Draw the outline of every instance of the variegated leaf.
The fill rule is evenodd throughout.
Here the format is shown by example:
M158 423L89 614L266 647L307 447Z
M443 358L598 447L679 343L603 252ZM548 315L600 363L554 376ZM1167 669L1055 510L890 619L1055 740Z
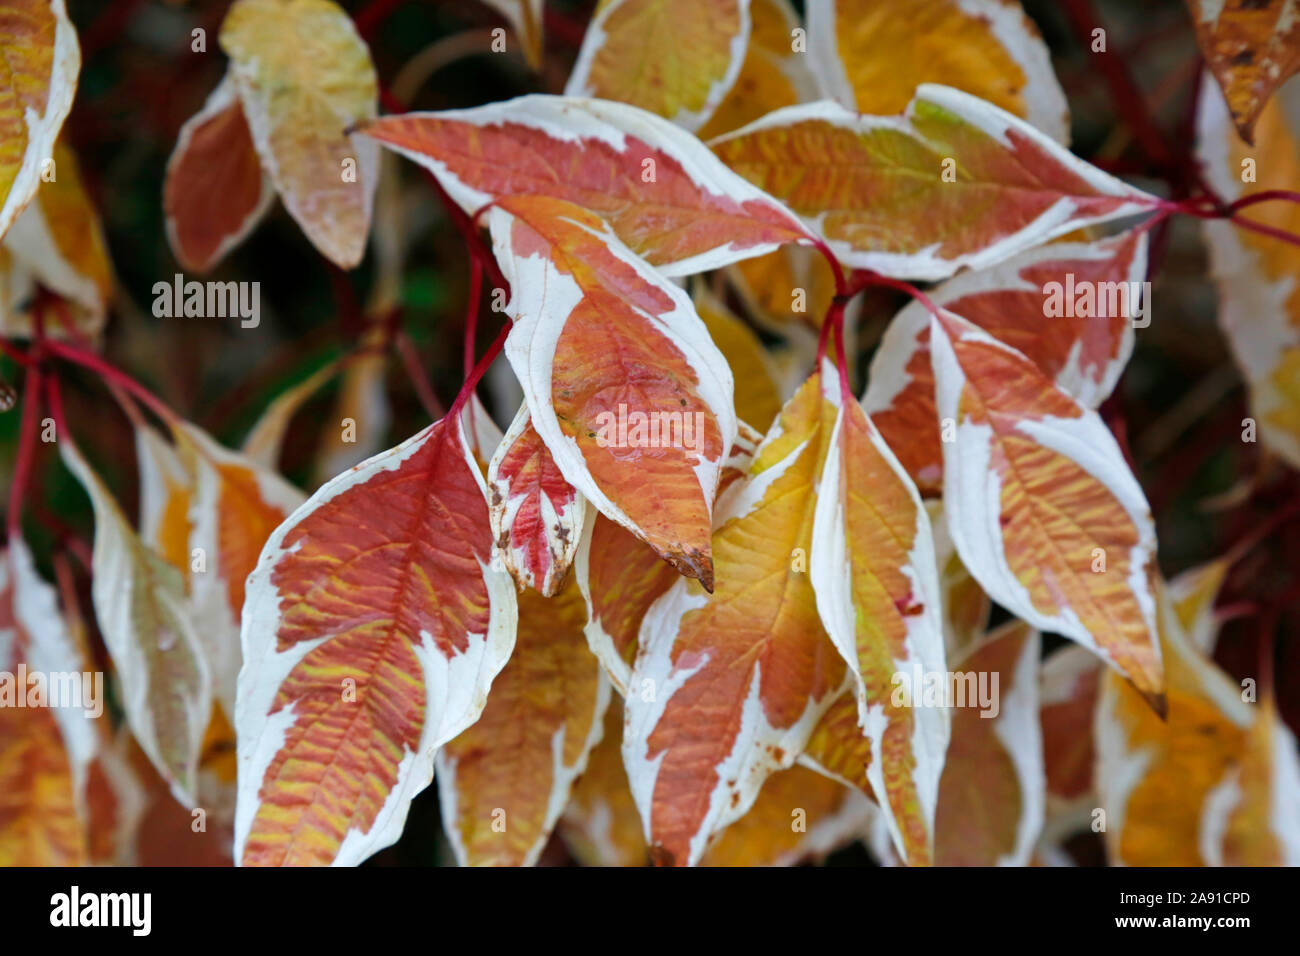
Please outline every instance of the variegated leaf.
M1011 621L994 631L963 660L954 664L952 734L940 787L935 829L935 864L942 866L1027 866L1043 823L1045 788L1036 673L1040 646L1038 633L1021 621Z
M1167 684L1168 712L1165 720L1151 711L1139 694L1112 673L1103 674L1095 716L1096 786L1105 820L1105 837L1110 863L1138 866L1199 866L1210 862L1202 852L1202 831L1217 812L1209 797L1239 768L1254 716L1231 679L1191 645L1165 592L1160 588L1160 633Z
M572 854L580 863L587 866L620 867L643 866L649 862L649 853L643 836L640 818L629 788L621 751L623 717L622 706L616 702L606 710L603 737L591 751L586 768L572 789L570 801L559 824L558 831Z
M1033 625L1065 635L1091 649L1128 678L1160 710L1162 679L1152 583L1155 569L1155 529L1145 498L1115 439L1097 415L1057 388L1030 359L942 307L931 322L930 342L939 416L955 422L954 441L944 442L944 498L948 529L963 561L990 597Z
M867 776L901 855L912 864L925 865L932 860L935 802L950 730L946 709L899 706L895 692L897 674L945 672L941 595L929 516L913 484L857 402L842 400L839 375L823 374L824 399L839 409L828 439L813 528L810 573L821 621L855 678L860 725L872 744Z
M272 531L305 500L305 496L276 473L220 445L199 428L187 422L174 426L172 432L195 473L189 516L191 531L188 550L190 597L196 621L202 622L200 638L204 642L216 696L228 715L234 713L236 683L240 667L240 619L245 599L245 580L257 565L258 558Z
M946 86L920 85L903 117L860 115L830 100L782 109L711 144L724 163L796 211L845 264L903 277L929 280L945 278L964 267L979 270L1086 225L1153 210L1159 201L1078 159L1036 128L983 100Z
M706 122L736 80L743 61L751 29L750 0L613 0L598 11L588 28L565 92L572 97L594 97L634 104L693 131Z
M80 51L76 32L68 18L63 0L10 0L0 15L0 52L5 63L0 112L0 141L5 145L0 153L0 237L4 236L36 192L53 152L54 144L74 98L80 67Z
M827 96L858 112L877 115L902 113L920 83L935 83L957 88L979 97L1022 118L1060 143L1068 141L1069 117L1065 96L1052 70L1048 49L1018 0L808 0L808 56Z
M66 465L86 490L95 514L95 535L92 565L92 598L100 631L121 683L126 719L138 743L182 805L195 806L200 747L213 705L209 664L185 599L184 580L179 572L137 536L111 494L70 439L64 435L57 444Z
M239 794L235 832L236 859L246 865L355 864L398 838L411 799L432 780L434 750L475 722L485 705L489 685L510 656L517 617L514 587L507 575L491 567L491 540L485 485L463 425L445 418L399 445L328 481L272 534L248 582L241 636L245 657L240 676L235 722L239 741Z
M1231 222L1206 220L1204 227L1211 268L1219 290L1219 321L1249 390L1251 412L1261 441L1274 448L1293 468L1300 468L1300 291L1294 279L1300 267L1300 249L1274 238L1241 229ZM1300 119L1300 89L1293 86L1283 91L1264 109L1255 128L1256 148L1248 147L1237 138L1222 96L1207 78L1199 99L1198 148L1210 184L1227 202L1269 189L1292 190L1300 179ZM1243 216L1269 227L1295 233L1300 229L1300 205L1287 201L1252 206Z
M505 311L514 321L504 349L523 388L532 424L565 480L604 515L634 532L681 572L712 586L713 572L709 536L713 502L725 456L737 434L731 372L684 293L628 250L598 217L565 200L517 196L500 200L488 214L494 248L513 293Z
M837 408L825 399L816 374L788 402L752 462L747 478L731 486L720 501L714 544L716 590L707 595L697 582L681 578L649 609L641 625L638 655L631 675L623 749L631 786L657 862L684 865L698 863L711 836L747 812L767 775L791 765L844 683L844 666L821 626L807 569L817 488Z
M1244 866L1300 866L1300 763L1295 736L1279 716L1275 700L1269 692L1258 705L1238 765L1207 797L1200 832L1201 854L1209 865Z
M365 249L378 171L378 150L373 142L346 132L356 122L373 118L377 114L378 84L369 53L346 12L331 0L235 0L223 22L218 41L229 58L232 78L257 152L284 205L319 251L342 269L357 266Z
M871 803L864 795L812 770L796 765L768 776L750 810L722 832L706 853L700 865L715 867L789 866L812 860L816 861L858 839L866 826Z
M548 597L556 595L564 584L582 536L587 514L586 502L564 478L539 434L532 426L527 404L522 405L490 461L487 476L494 550L521 589L530 587Z
M1300 69L1300 5L1294 0L1186 0L1195 25L1200 48L1230 108L1233 123L1241 138L1253 144L1256 122L1275 91Z
M668 276L705 271L768 252L787 242L807 241L807 231L787 209L725 167L700 141L671 123L635 107L599 100L533 95L468 110L388 116L366 125L363 132L430 170L453 199L471 215L495 200L520 195L547 196L568 201L604 218L621 241Z
M440 749L436 766L444 827L461 865L533 865L569 799L570 790L602 733L604 713L610 701L610 686L588 649L583 630L586 614L582 595L572 581L553 598L528 590L519 595L519 622L514 654L493 683L488 703L478 721Z
M805 51L796 49L796 30L801 29L800 21L788 0L750 0L751 32L743 63L734 83L704 126L699 129L698 135L705 140L741 127L776 109L817 98L817 82Z
M85 796L90 764L96 749L96 730L92 722L104 705L101 682L99 700L89 699L85 691L95 692L83 677L85 666L67 630L54 590L38 576L25 541L15 535L0 554L0 866L75 866L87 861L89 820ZM79 701L61 699L67 687L78 693Z
M625 696L639 690L629 686L632 664L636 657L638 633L646 611L674 582L677 575L671 566L665 564L652 549L621 526L597 513L588 521L576 555L574 572L587 604L586 632L590 647L618 691ZM741 421L737 438L724 468L719 488L720 494L745 476L762 436Z
M977 325L993 337L1019 350L1062 389L1087 407L1096 408L1111 393L1133 350L1135 323L1144 322L1138 312L1150 305L1142 291L1147 262L1145 233L1129 232L1113 238L1089 243L1057 243L1026 252L984 271L960 274L929 293L931 300ZM934 405L934 383L929 352L929 313L923 304L914 302L898 313L889 325L872 362L863 405L919 487L928 492L938 491L942 472L941 424Z
M168 241L177 260L185 269L201 273L210 270L260 222L275 196L271 179L265 174L233 81L227 74L200 110L182 126L167 166L163 192L163 203Z

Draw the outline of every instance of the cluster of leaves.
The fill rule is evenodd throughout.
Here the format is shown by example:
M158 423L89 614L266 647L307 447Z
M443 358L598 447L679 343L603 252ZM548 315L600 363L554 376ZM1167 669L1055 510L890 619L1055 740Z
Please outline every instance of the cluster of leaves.
M433 424L360 462L336 442L327 478L308 498L276 471L293 416L328 379L342 376L343 430L376 426L377 353L403 340L376 322L351 353L279 396L235 452L96 354L113 282L96 216L58 139L80 72L77 40L60 0L22 0L0 24L0 47L22 53L3 115L0 334L24 377L22 420L0 579L0 669L92 671L99 654L59 559L60 595L39 577L19 523L43 408L62 459L94 506L90 595L124 730L64 708L0 708L0 863L132 860L146 774L221 835L217 852L245 865L358 864L400 838L413 799L436 779L445 833L460 864L532 865L557 830L579 862L744 865L794 863L861 840L883 864L1057 863L1074 833L1103 832L1108 860L1133 864L1300 863L1300 759L1265 672L1256 704L1213 660L1219 590L1240 552L1163 580L1154 520L1121 434L1102 413L1135 350L1138 299L1106 309L1097 290L1135 290L1146 281L1153 242L1175 214L1201 217L1220 288L1222 325L1246 380L1260 438L1285 465L1300 469L1300 303L1294 292L1299 118L1273 90L1300 65L1300 34L1280 3L1190 3L1209 66L1195 121L1203 172L1197 191L1162 199L1070 153L1068 105L1041 37L1016 0L809 0L804 19L784 0L605 0L587 26L563 91L438 112L410 112L381 84L359 29L333 0L234 0L219 27L227 74L179 133L162 192L168 242L186 271L208 273L255 229L278 198L311 244L339 270L358 266L374 233L377 315L389 311L407 250L383 229L401 203L396 155L419 166L463 236L472 263L462 388L444 415L424 386ZM140 481L139 521L132 521L71 438L54 362L98 374L132 421ZM542 0L496 0L511 35L535 69L547 66ZM887 322L858 389L865 292L900 291L913 299ZM502 350L514 384L502 434L477 391ZM484 282L508 322L480 357L474 335ZM971 699L929 692L968 674Z

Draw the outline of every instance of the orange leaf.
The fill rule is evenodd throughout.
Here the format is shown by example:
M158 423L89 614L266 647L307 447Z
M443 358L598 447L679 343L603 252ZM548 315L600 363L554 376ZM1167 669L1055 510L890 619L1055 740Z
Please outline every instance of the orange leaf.
M567 95L620 101L636 105L693 131L706 121L737 79L751 30L748 0L614 0L598 11L589 27L565 91Z
M860 723L873 748L866 773L900 853L912 864L930 863L935 801L949 730L948 712L942 708L916 708L895 693L899 672L922 674L944 671L944 637L934 544L928 515L913 484L856 401L841 402L839 376L826 373L827 400L839 405L818 490L810 560L810 574L822 623L854 676Z
M8 0L0 26L0 58L5 63L0 112L0 141L5 145L0 153L0 237L4 236L35 193L61 127L71 107L80 68L80 53L76 32L67 16L64 0Z
M478 721L444 746L436 760L444 826L461 865L532 865L536 861L569 797L569 792L603 730L603 719L611 691L586 643L583 628L586 618L584 602L573 582L550 599L530 590L519 596L519 624L515 648L509 662L494 681L488 703Z
M1154 209L1158 200L1083 162L1034 127L983 100L946 86L920 85L902 117L861 115L829 100L778 110L745 128L710 143L722 162L797 212L808 228L821 235L843 263L891 275L929 280L946 278L964 267L980 269L1084 226Z
M1026 252L989 269L956 276L928 294L931 300L978 326L994 338L1019 350L1061 388L1087 407L1096 408L1112 391L1132 352L1140 302L1149 307L1141 292L1147 265L1145 233L1130 232L1114 238L1090 243L1057 243ZM929 313L922 303L912 303L892 320L873 359L863 406L923 492L937 493L942 472L941 424L934 405L934 383L929 350Z
M880 115L903 112L918 84L934 83L962 89L1024 119L1060 143L1068 141L1069 119L1066 98L1052 71L1049 52L1033 22L1025 14L1019 0L838 0L809 4L808 39L811 62L829 95L858 112Z
M534 195L566 200L604 218L621 241L668 276L704 271L768 252L787 242L807 241L808 233L788 210L724 166L699 140L670 123L635 107L613 102L535 95L467 110L390 116L365 125L363 132L432 171L448 194L468 213L477 214L491 201L509 196Z
M966 688L979 683L990 692L988 700L973 701L968 690L964 706L953 708L952 736L940 785L935 828L935 864L945 866L1027 865L1044 819L1043 743L1039 732L1037 671L1039 656L1039 634L1023 622L1012 621L994 631L953 669Z
M378 150L372 142L346 133L349 126L377 115L378 83L369 53L345 10L329 0L236 0L227 13L219 36L255 147L285 206L320 252L342 269L359 264L365 248L378 169Z
M711 596L687 579L679 579L650 609L642 624L630 687L648 689L628 696L624 756L632 789L659 862L687 865L699 861L711 836L746 812L766 776L793 763L822 715L843 685L844 666L822 628L806 568L818 482L837 408L823 397L819 375L812 376L787 404L752 462L747 479L733 485L721 499L714 542L718 586Z
M575 489L564 479L537 431L532 427L527 405L522 406L492 458L487 474L494 549L521 589L530 587L549 597L557 595L564 583L582 535L587 508Z
M258 224L275 196L271 180L265 175L232 80L227 75L208 98L201 110L188 120L182 128L167 166L163 197L167 236L175 257L184 268L201 273L210 270Z
M515 320L504 349L523 388L531 421L565 480L606 516L634 532L683 573L695 576L711 588L710 518L724 458L737 433L731 372L684 293L630 252L596 216L566 201L540 197L512 197L500 200L488 214L495 251L513 293L505 311Z
M1092 650L1129 679L1160 710L1162 681L1152 588L1156 544L1153 522L1141 488L1130 472L1118 444L1098 416L1055 386L1030 359L942 307L931 321L930 341L939 415L954 422L953 441L944 442L944 498L948 530L966 566L992 598L1028 622L1069 637Z
M1300 268L1300 248L1272 237L1247 231L1226 220L1203 224L1211 266L1219 291L1219 322L1249 389L1251 419L1242 423L1244 441L1262 440L1295 468L1300 468L1300 291L1294 279ZM1300 101L1300 91L1293 86L1285 90L1261 112L1256 129L1257 148L1247 148L1234 133L1223 98L1207 79L1200 98L1199 150L1210 185L1228 202L1270 189L1294 190L1300 179L1300 126L1292 118ZM1300 203L1269 201L1243 210L1243 218L1294 234L1300 231Z
M1275 91L1300 69L1300 20L1294 0L1186 0L1196 28L1198 44L1230 107L1233 122L1242 139L1253 144L1256 122Z
M402 443L328 482L272 534L248 582L242 636L246 658L240 674L236 725L239 743L239 798L236 816L236 858L247 864L355 864L398 838L411 799L432 780L434 751L479 718L492 680L506 662L515 639L516 601L511 579L490 566L491 538L484 482L461 423L444 419Z

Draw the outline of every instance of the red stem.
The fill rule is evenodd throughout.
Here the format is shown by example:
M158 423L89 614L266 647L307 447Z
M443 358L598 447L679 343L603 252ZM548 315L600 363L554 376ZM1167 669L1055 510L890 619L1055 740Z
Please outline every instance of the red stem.
M1109 88L1113 105L1132 135L1152 162L1166 172L1175 166L1173 155L1160 134L1140 88L1128 70L1124 57L1117 51L1091 54ZM1090 50L1094 31L1103 28L1090 0L1062 0L1062 7L1086 49Z
M66 360L94 371L107 381L119 385L140 400L160 418L170 424L178 421L178 416L164 403L151 392L128 375L112 366L96 355L55 340L46 340L43 344L48 351Z
M473 258L471 264L471 276L465 324L464 339L463 374L468 377L474 366L477 323L479 313L483 268L478 258Z
M41 393L44 375L38 365L32 365L27 372L23 393L23 404L19 442L8 504L7 527L10 542L15 540L20 533L21 524L20 517L21 506L34 461Z
M418 354L410 338L404 330L397 330L393 336L393 343L403 363L408 376L426 413L434 421L440 419L444 413L420 362Z
M502 327L493 343L480 359L465 381L450 410L447 417L455 420L475 390L479 381L503 349L507 336L511 328L511 324L507 324Z

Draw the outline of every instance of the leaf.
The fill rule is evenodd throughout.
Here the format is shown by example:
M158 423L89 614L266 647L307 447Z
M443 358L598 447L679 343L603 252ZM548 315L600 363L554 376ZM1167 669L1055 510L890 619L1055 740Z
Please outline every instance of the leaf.
M0 55L5 63L0 113L0 141L5 144L0 156L0 237L5 235L39 187L43 165L51 157L56 139L73 102L80 66L80 52L76 32L67 16L63 0L14 0L6 4L5 14L0 24Z
M13 224L4 241L16 267L26 270L34 280L60 296L71 308L68 318L78 334L94 337L102 330L113 291L113 277L100 221L83 187L75 157L63 142L54 145L51 157L55 179L41 184L32 201ZM49 322L50 332L60 337L68 337L69 333L62 322ZM22 334L30 334L31 323L29 319L22 324Z
M1034 127L978 98L945 86L921 85L903 117L859 115L830 100L783 109L710 144L722 162L793 209L845 264L900 277L930 280L945 278L962 268L981 269L1081 227L1155 209L1158 200L1079 160Z
M510 578L490 567L491 540L485 487L461 423L442 419L406 441L327 482L271 535L247 584L242 636L245 659L240 675L235 724L239 742L239 792L235 835L236 859L246 865L355 864L398 838L411 799L432 780L434 751L474 722L482 711L490 683L505 664L514 642L517 606Z
M964 657L971 647L984 636L988 628L991 611L991 601L962 561L949 535L941 502L936 499L927 499L925 503L930 520L940 587L946 653L949 660Z
M940 785L935 828L935 864L941 866L1027 866L1044 819L1043 745L1038 722L1039 707L1036 674L1039 657L1039 634L1023 622L1011 621L992 632L969 656L956 665L959 694L965 688L965 705L953 708L952 736ZM971 694L981 680L985 683L978 706L972 703ZM985 709L984 689L991 692Z
M814 99L817 95L817 83L804 52L794 50L794 30L800 27L800 21L787 0L752 0L749 7L752 26L742 65L734 83L697 135L704 140L741 127L776 109Z
M277 468L286 432L292 419L323 385L341 372L337 364L330 363L308 376L300 382L286 389L269 404L247 435L241 448L241 454L255 464L273 471ZM343 470L356 462L351 462L332 473ZM354 363L348 363L349 372Z
M930 82L958 88L1018 116L1062 144L1068 142L1069 116L1065 96L1052 70L1048 48L1017 0L815 0L808 4L808 57L827 94L857 112L880 115L903 112L918 85Z
M626 697L630 691L631 667L637 652L637 638L645 612L679 577L672 567L664 563L650 547L619 525L597 513L587 523L575 557L574 573L587 605L587 621L585 628L590 647L618 692ZM739 432L723 471L718 493L744 478L762 436L741 421Z
M187 608L182 575L137 536L110 493L69 438L64 437L57 443L65 464L82 485L90 499L95 515L95 536L92 561L92 600L102 637L121 681L125 717L137 741L179 802L191 808L196 804L197 767L201 742L212 707L211 677L201 642Z
M788 242L808 241L808 233L788 210L724 166L700 141L674 125L643 110L617 103L534 94L469 110L387 116L365 125L363 132L431 171L454 201L470 215L502 197L532 195L564 199L604 218L622 242L669 277L695 273L766 253Z
M314 472L319 484L381 450L392 419L385 381L387 356L383 354L358 355L343 372L331 420L339 422L339 428L326 428L320 438Z
M1251 415L1258 428L1258 437L1295 468L1300 468L1300 293L1293 279L1300 267L1300 249L1267 236L1246 231L1227 221L1206 221L1203 227L1212 270L1219 292L1219 322L1249 389ZM1270 189L1293 189L1300 176L1300 127L1288 119L1288 107L1293 111L1300 98L1294 88L1284 92L1264 109L1255 128L1257 147L1248 149L1234 134L1223 99L1207 80L1199 100L1198 149L1210 185L1228 202ZM1247 210L1244 217L1269 227L1294 233L1300 229L1300 205L1288 202L1262 203ZM1246 185L1241 179L1251 173L1257 181Z
M135 846L145 809L146 797L140 781L128 762L125 752L129 735L123 727L122 732L113 737L105 735L88 770L86 790L88 842L88 863L98 866L127 866L136 864ZM173 800L169 793L163 793L161 798L169 806L184 814L186 819L193 821L192 815Z
M702 865L716 867L791 866L809 860L817 860L856 840L863 831L871 805L861 794L807 768L794 766L768 776L753 805L745 815L725 829L702 860Z
M1198 43L1231 111L1232 120L1241 138L1253 144L1256 122L1275 91L1300 69L1300 22L1294 0L1186 0L1196 29Z
M460 865L526 866L535 864L568 800L571 788L603 730L603 717L610 700L610 687L588 649L584 634L585 606L576 585L571 583L550 599L528 590L519 596L519 624L514 653L492 685L492 693L479 720L442 748L436 760L444 826Z
M1242 866L1300 866L1300 767L1295 736L1281 720L1272 694L1266 694L1257 707L1237 771L1229 774L1207 798L1205 816L1201 826L1201 853L1211 865Z
M805 246L787 245L768 254L739 262L729 268L730 278L750 314L771 331L789 337L795 324L819 331L836 292L833 273L826 259L814 250ZM856 298L846 307L846 321L859 304Z
M599 10L589 26L565 90L568 96L591 97L631 103L694 131L707 120L735 82L743 60L751 29L749 0L615 0Z
M274 197L274 186L263 170L233 79L227 74L200 109L182 127L167 165L163 194L166 234L174 255L184 269L200 273L208 272L262 220Z
M963 561L991 598L1033 625L1067 636L1093 651L1127 678L1160 711L1162 679L1153 594L1156 534L1147 503L1116 442L1099 417L1053 385L1029 359L942 307L931 323L931 350L939 415L955 422L954 441L944 443L944 498L949 532Z
M799 759L799 763L846 786L855 788L874 801L875 796L868 778L868 769L872 762L873 743L860 727L856 686L851 686L849 690L837 697L818 722ZM893 844L893 835L886 832L886 842ZM887 829L881 819L882 829Z
M824 377L825 400L838 406L817 494L809 570L820 617L832 642L847 662L856 689L860 725L872 744L867 776L901 855L913 864L928 865L932 855L935 803L949 731L946 709L900 706L895 693L897 673L942 673L945 669L941 600L930 520L917 491L860 406L845 393L841 401L839 375Z
M1043 741L1048 806L1050 811L1061 812L1070 807L1081 807L1086 811L1095 806L1093 771L1095 760L1095 749L1092 728L1103 668L1098 659L1084 648L1072 644L1048 656L1041 669L1039 719Z
M1210 795L1239 764L1252 722L1251 710L1230 678L1190 645L1162 587L1160 591L1160 635L1167 682L1168 711L1166 720L1151 712L1139 695L1112 674L1103 674L1094 727L1097 791L1105 814L1107 851L1110 863L1137 866L1199 866L1207 863L1200 846Z
M245 580L257 565L258 557L274 529L302 504L305 496L274 472L218 444L198 427L185 421L173 426L173 435L193 467L194 483L190 504L189 575L191 600L196 621L203 621L202 636L217 698L229 715L235 712L236 681L240 667L240 618L245 598ZM199 571L193 563L196 552L204 563Z
M60 614L54 590L37 576L30 553L22 539L14 535L0 556L0 866L70 866L83 864L87 855L87 834L82 794L95 740L88 716L78 709L56 705L53 698L33 699L37 687L51 694L51 682L64 672L79 677L83 668ZM33 681L38 674L45 678L39 684Z
M963 317L1000 341L1019 350L1066 393L1090 408L1097 408L1112 391L1131 355L1139 307L1133 293L1146 280L1147 235L1132 231L1110 239L1084 243L1058 243L1025 252L987 270L960 274L929 293L932 301ZM923 492L937 493L943 468L940 423L934 404L934 384L929 351L930 314L922 303L912 303L899 312L889 325L872 362L863 406Z
M525 59L531 69L537 72L541 71L544 50L543 35L543 0L483 0L486 4L497 11L508 23L521 44Z
M612 867L644 866L649 862L648 849L643 838L640 818L629 789L621 751L623 715L622 708L616 705L606 709L603 736L591 751L586 768L573 787L570 799L559 824L558 830L570 852L582 865Z
M143 423L135 428L135 444L140 487L139 532L142 541L182 575L184 585L188 587L190 560L189 544L192 532L191 505L194 494L195 474L190 448L173 446L152 426Z
M700 286L694 293L694 305L710 336L731 369L735 383L735 408L739 420L765 432L780 411L782 399L775 371L759 337L722 302Z
M318 250L342 269L357 266L364 252L378 170L378 151L374 144L344 132L352 125L377 114L378 84L369 53L346 12L330 0L235 0L223 22L218 41L230 60L230 72L256 149L285 206Z
M587 509L584 501L561 474L545 444L532 426L527 406L523 404L493 456L487 473L494 550L521 589L530 587L548 597L556 595L563 586L582 535Z
M649 691L628 696L623 751L631 786L657 862L689 865L699 861L711 836L747 812L766 776L793 763L822 715L844 684L843 664L822 628L804 561L810 551L816 490L837 408L823 397L819 376L813 375L788 402L752 462L747 479L732 486L719 506L714 545L716 589L710 596L695 582L680 578L646 613L639 636L640 647L629 684Z
M523 389L533 425L566 481L603 514L637 534L678 570L712 586L713 574L709 537L713 501L725 455L737 434L731 373L684 293L629 251L597 217L568 202L541 197L512 197L500 200L488 214L494 248L513 294L505 310L514 322L504 348Z
M1192 646L1206 656L1212 656L1220 627L1214 608L1222 585L1232 565L1232 558L1220 558L1185 571L1166 584L1167 596L1184 635Z

